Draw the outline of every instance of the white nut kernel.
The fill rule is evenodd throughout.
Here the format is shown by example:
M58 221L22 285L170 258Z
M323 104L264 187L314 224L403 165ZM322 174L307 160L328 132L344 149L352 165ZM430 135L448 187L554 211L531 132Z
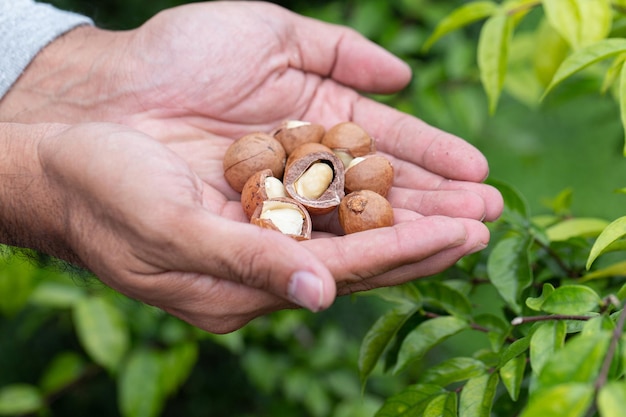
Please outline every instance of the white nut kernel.
M301 235L304 222L304 217L301 211L295 206L288 203L272 201L264 201L260 217L262 219L270 220L283 234L294 235Z
M349 163L346 169L346 171L351 168L353 167L364 160L366 159L363 157L356 157Z
M332 182L333 178L333 169L328 164L321 162L315 162L293 183L296 193L305 198L312 200L319 198L328 188Z
M333 152L342 162L344 166L344 167L348 167L351 162L354 158L349 152L340 150L333 150Z
M278 178L269 176L265 180L264 185L266 194L268 199L283 197L287 197L286 191L284 186L282 182Z
M298 128L296 127L307 126L311 124L311 123L306 121L294 120L290 120L286 122L285 126L287 129Z

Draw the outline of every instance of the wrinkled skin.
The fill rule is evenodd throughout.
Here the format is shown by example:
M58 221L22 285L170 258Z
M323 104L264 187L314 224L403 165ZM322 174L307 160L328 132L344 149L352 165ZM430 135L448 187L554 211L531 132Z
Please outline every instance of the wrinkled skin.
M496 219L502 211L502 198L496 190L481 183L489 175L485 156L465 141L360 95L359 91L390 93L401 89L410 81L411 70L401 61L349 29L309 19L267 3L211 2L188 5L162 12L134 31L111 32L91 27L78 27L44 49L0 103L0 120L21 123L63 123L74 126L39 127L33 146L37 151L45 181L40 190L53 196L51 206L60 213L50 217L52 242L17 227L12 236L21 234L20 245L36 247L89 268L104 282L123 293L159 307L210 332L234 331L258 315L299 304L315 311L329 307L336 295L397 284L444 270L465 255L486 247L490 234L482 222ZM316 219L314 239L302 243L246 223L237 194L224 181L221 162L227 146L238 137L251 131L269 131L286 119L311 120L327 127L349 119L361 125L377 140L376 148L393 162L396 176L388 197L394 207L395 226L342 237L335 214ZM28 126L10 125L11 134L28 136ZM294 285L296 275L308 277Z

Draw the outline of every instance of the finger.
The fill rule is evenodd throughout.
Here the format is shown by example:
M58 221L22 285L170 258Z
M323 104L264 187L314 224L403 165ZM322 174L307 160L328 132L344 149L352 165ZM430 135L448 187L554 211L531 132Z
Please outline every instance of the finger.
M376 146L378 150L391 155L395 158L416 164L435 174L448 179L476 182L481 182L485 180L489 172L487 160L481 152L469 143L460 138L436 128L412 116L366 98L360 98L354 103L352 117L354 122L358 123L376 139Z
M503 199L499 191L492 186L480 183L468 181L459 181L442 178L441 176L434 174L417 165L386 155L391 160L394 167L394 186L401 188L438 191L464 191L469 192L481 197L483 201L484 210L482 219L488 221L495 221L500 215L503 208ZM470 216L455 212L446 212L438 213L448 215L455 217L464 217L481 219L481 217ZM461 201L461 205L472 204L471 202ZM427 211L423 214L437 214L437 212ZM447 203L453 203L451 200ZM472 205L467 207L471 209Z
M370 41L352 29L341 26L326 23L313 19L297 15L293 21L293 35L289 38L290 46L293 50L291 66L309 72L334 79L340 83L361 90L376 93L389 93L397 91L406 86L411 78L411 69L407 64L383 48Z
M458 219L467 232L467 237L464 243L459 245L454 245L433 253L429 256L405 263L387 271L373 276L364 275L338 279L337 283L338 289L338 294L343 295L354 292L367 290L384 286L398 285L415 279L432 275L447 269L464 256L485 248L489 240L489 232L485 225L477 221L466 219Z
M315 239L302 243L320 259L324 260L327 267L339 282L358 282L402 267L406 265L418 263L441 251L457 246L478 245L478 240L486 236L470 236L463 221L442 216L422 217L414 221L397 224L392 227L381 228L329 239ZM419 275L419 266L414 272Z
M334 300L336 289L334 279L324 264L303 246L293 239L278 232L243 223L228 221L208 213L195 211L178 217L181 221L177 226L180 235L174 238L174 256L169 260L173 265L174 269L208 275L263 290L313 311L318 311L331 305Z
M414 211L426 216L441 215L452 217L462 217L483 221L486 217L486 207L484 199L478 194L474 192L463 190L437 191L427 191L393 187L390 191L387 197L393 207Z

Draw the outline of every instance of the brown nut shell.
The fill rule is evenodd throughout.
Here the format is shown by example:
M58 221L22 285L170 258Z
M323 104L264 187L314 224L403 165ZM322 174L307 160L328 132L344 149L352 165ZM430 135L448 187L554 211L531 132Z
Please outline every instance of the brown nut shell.
M257 207L250 220L251 223L260 227L278 231L297 240L308 240L311 238L312 228L312 224L310 216L306 208L298 202L289 198L275 198L264 201ZM294 209L298 210L302 216L303 222L300 233L296 234L282 232L278 226L270 219L261 218L263 210L268 208L268 205L274 204L284 206L290 206Z
M223 161L224 177L232 188L237 192L241 192L247 180L256 173L264 169L270 169L275 177L280 178L282 177L286 160L286 152L280 143L272 136L265 133L257 132L243 136L231 144L225 153Z
M394 220L393 209L390 203L381 195L371 190L361 190L346 195L339 206L338 213L339 221L345 233L349 234L377 228L391 226L394 224Z
M348 194L352 192L365 189L374 191L382 196L386 197L393 183L394 175L394 170L390 161L382 155L376 154L364 156L361 161L349 167L345 172L345 192Z
M322 125L308 122L296 121L285 121L271 133L282 145L289 156L298 146L307 143L320 143L325 133L325 129Z
M363 156L376 151L374 141L370 135L359 125L353 122L343 122L330 127L324 136L321 143L333 150L347 153L353 157Z
M338 206L345 194L344 189L344 167L342 161L327 147L318 143L306 143L295 149L287 159L283 181L287 194L294 199L303 204L312 215L323 214L328 213ZM295 183L312 165L319 162L326 163L332 170L333 175L332 180L324 192L317 198L313 199L307 198L299 194L296 190Z
M266 179L274 177L271 169L265 169L258 172L251 176L245 183L241 193L241 201L244 212L250 220L255 210L265 201L275 197L266 188Z

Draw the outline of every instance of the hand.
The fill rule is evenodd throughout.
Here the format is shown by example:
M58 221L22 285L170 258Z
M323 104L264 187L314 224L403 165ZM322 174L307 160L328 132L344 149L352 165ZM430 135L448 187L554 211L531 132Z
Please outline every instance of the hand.
M480 220L494 220L502 211L502 199L494 189L480 183L488 174L487 162L475 148L460 139L429 126L419 120L362 97L352 89L382 93L401 89L411 77L407 66L352 31L298 16L271 4L216 2L189 5L163 12L133 32L108 32L93 28L76 29L44 49L0 105L0 118L24 121L60 121L70 123L99 120L123 123L153 136L175 153L138 133L85 135L84 127L75 128L87 138L79 141L93 164L145 167L152 175L138 173L122 182L147 199L146 190L162 191L163 184L143 184L152 178L175 177L166 196L130 204L118 224L120 241L105 248L90 246L87 237L73 241L72 250L78 259L109 284L124 293L158 306L210 331L231 331L258 315L297 303L316 310L329 306L335 295L335 281L338 294L396 284L441 271L467 254L485 247L490 235ZM389 198L395 208L396 226L355 235L338 237L334 219L316 223L319 231L311 241L296 244L279 235L238 223L243 217L237 195L223 180L221 158L232 139L252 130L268 130L285 119L312 120L328 126L343 120L355 120L378 139L377 148L393 160L397 176ZM111 153L108 163L100 146L88 141L113 136L121 152ZM295 271L312 273L307 292L301 295L291 280ZM104 199L104 194L88 196L102 185L81 184L86 201ZM68 146L54 166L66 169L72 141L56 141ZM111 194L101 207L116 208L120 194ZM182 192L194 209L177 205ZM140 252L137 260L122 250L131 247ZM105 210L92 216L95 229ZM127 236L123 230L134 231L139 237ZM143 221L137 213L150 213ZM75 222L77 237L83 236Z
M124 126L108 124L85 124L72 127L0 124L0 149L16 141L24 146L23 158L2 169L25 181L13 183L11 191L0 184L0 198L9 192L23 197L3 200L11 203L0 210L6 224L29 224L30 230L10 234L0 228L0 237L17 236L18 240L8 242L37 248L90 269L106 284L127 295L159 307L201 328L215 332L232 331L259 315L300 304L316 311L331 304L335 296L335 281L348 293L351 282L362 288L390 285L440 270L464 254L484 244L484 228L479 222L439 217L420 218L414 213L400 209L396 210L397 226L341 237L319 234L312 241L298 242L279 233L247 224L238 202L231 201L197 177L180 157L150 137ZM423 234L433 234L428 239L414 239Z

